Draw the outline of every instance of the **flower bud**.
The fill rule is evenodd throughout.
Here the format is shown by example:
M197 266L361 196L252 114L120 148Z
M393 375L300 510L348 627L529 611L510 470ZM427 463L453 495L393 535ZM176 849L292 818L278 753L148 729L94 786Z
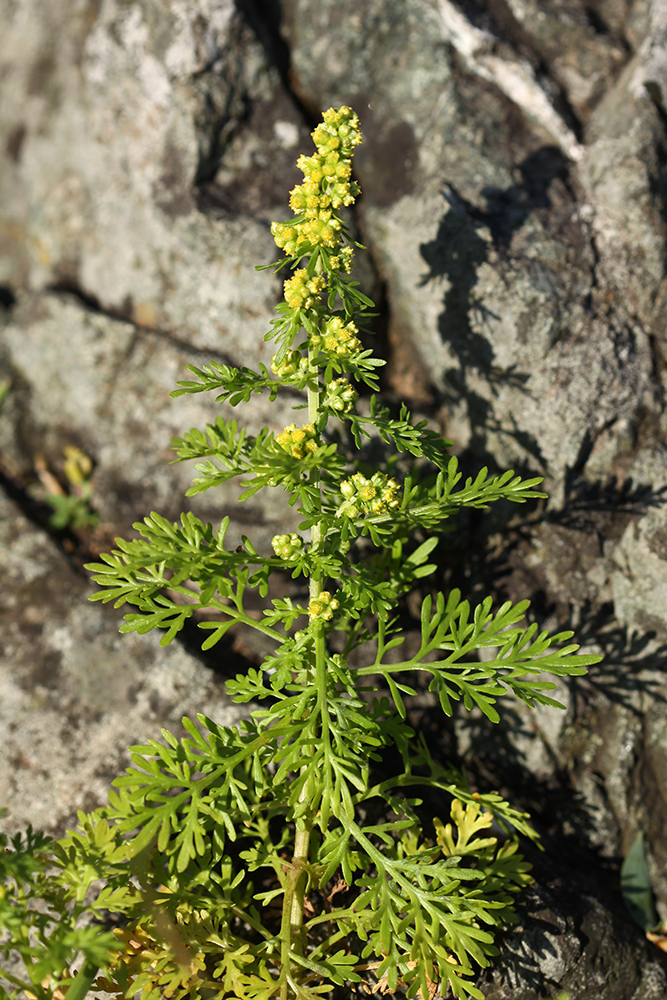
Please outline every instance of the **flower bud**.
M324 405L337 412L343 414L351 412L358 398L358 393L350 383L345 379L337 379L328 384L324 400Z
M277 355L273 356L270 363L270 367L274 374L283 377L288 377L297 374L301 366L301 362L305 360L297 349L286 352L280 364L277 360Z
M297 558L303 547L303 539L296 533L284 534L274 536L271 543L275 553L280 558L287 561Z

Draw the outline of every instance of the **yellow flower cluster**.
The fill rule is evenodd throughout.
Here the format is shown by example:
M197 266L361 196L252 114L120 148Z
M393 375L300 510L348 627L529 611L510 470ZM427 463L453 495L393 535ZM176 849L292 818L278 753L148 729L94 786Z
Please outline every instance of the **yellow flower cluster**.
M302 428L299 428L293 423L284 429L284 431L277 435L276 440L280 447L294 458L299 459L303 459L306 453L312 453L316 451L318 447L318 443L314 426L309 423L305 424Z
M362 511L377 516L386 515L400 506L399 486L393 478L389 478L383 473L377 472L369 480L359 472L341 483L340 490L345 499L337 512L339 516L343 515L352 518L357 518Z
M329 257L328 264L330 271L337 272L343 271L348 274L351 272L354 252L350 246L341 247L337 254Z
M340 606L339 601L335 598L327 591L322 591L318 597L310 601L308 611L311 620L316 619L326 621L330 621L333 617L335 612Z
M271 543L275 553L280 559L289 560L296 558L303 547L303 539L296 533L293 532L289 534L283 534L274 536Z
M354 151L354 147L361 143L362 139L357 115L347 106L342 106L338 110L331 108L323 113L323 122L318 125L311 135L319 151L326 154L336 152L346 159L350 159Z
M310 336L309 341L310 346L315 349L321 349L329 353L347 356L357 353L361 348L361 342L357 336L358 330L355 324L350 321L346 325L340 317L334 316L327 320L319 332Z
M316 275L308 279L306 269L298 269L291 278L284 282L284 299L290 307L295 309L310 308L317 303L320 293L326 288L326 278L321 275Z
M359 193L359 186L351 179L351 159L355 146L362 142L357 115L348 107L342 107L338 110L330 109L323 114L323 122L311 133L318 152L309 157L301 156L296 164L304 175L304 183L296 186L291 193L290 206L300 218L286 223L273 223L271 229L276 243L289 256L295 256L301 251L302 245L321 246L334 249L340 241L341 223L334 213L340 207L352 204Z
M272 372L278 376L287 377L297 375L305 375L308 369L308 360L297 350L291 350L286 352L281 362L277 361L278 355L273 356L270 363Z

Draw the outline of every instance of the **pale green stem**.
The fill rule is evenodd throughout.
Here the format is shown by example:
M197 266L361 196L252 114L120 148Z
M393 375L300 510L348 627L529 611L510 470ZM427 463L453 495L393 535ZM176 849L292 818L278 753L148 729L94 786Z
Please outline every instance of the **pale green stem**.
M289 947L301 951L303 947L302 934L305 890L307 882L306 871L298 871L307 864L312 823L306 816L303 827L296 830L292 863L294 867L294 880L292 892L285 894L283 905L283 935L287 930L285 918L289 912ZM326 656L324 630L320 626L316 640L314 668L315 681L321 701L320 689L322 682L326 683ZM320 395L319 388L308 388L308 420L315 426L320 418ZM311 576L309 586L309 595L311 602L319 598L323 588L323 580L321 572ZM311 549L316 551L320 549L323 537L321 527L317 523L311 527ZM311 792L306 782L301 790L299 801L305 801ZM317 367L313 353L309 349L309 360L311 371L316 374ZM314 471L311 481L312 485L317 485L319 475ZM321 270L320 261L317 270Z
M284 637L281 633L244 613L239 611L233 606L223 604L222 601L212 601L210 606L233 618L239 622L259 631L281 643L284 642Z
M291 961L290 957L294 935L292 924L292 916L294 896L296 887L296 869L286 873L286 881L284 894L280 936L281 944L281 967L280 990L280 1000L288 1000L288 981Z

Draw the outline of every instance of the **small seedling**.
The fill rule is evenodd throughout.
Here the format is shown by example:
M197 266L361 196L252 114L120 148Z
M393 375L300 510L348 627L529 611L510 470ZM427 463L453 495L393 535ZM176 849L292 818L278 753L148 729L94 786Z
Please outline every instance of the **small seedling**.
M92 481L93 463L91 458L76 446L65 446L63 471L67 486L66 490L49 469L44 459L38 456L35 463L40 481L47 491L45 498L53 512L49 520L50 527L56 531L94 528L99 525L99 516L92 508L93 492Z

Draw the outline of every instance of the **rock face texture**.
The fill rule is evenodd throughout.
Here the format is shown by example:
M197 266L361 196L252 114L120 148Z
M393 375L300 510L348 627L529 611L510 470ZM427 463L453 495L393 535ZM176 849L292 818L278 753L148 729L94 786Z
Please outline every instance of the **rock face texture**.
M3 766L0 772L0 801L10 809L12 825L56 829L70 821L75 810L95 808L105 798L111 779L129 764L126 749L142 735L179 727L181 716L202 710L233 723L240 713L225 697L221 681L178 644L163 649L143 636L119 637L117 617L85 601L90 589L86 578L64 559L61 551L7 499L0 496L0 533L3 555L3 604L0 613L0 655L3 669L0 675L0 722L3 734Z
M535 618L549 627L574 627L580 640L606 657L588 678L562 689L566 713L512 710L495 732L457 718L443 740L481 779L515 790L586 883L580 900L536 859L537 886L526 906L525 941L514 935L515 971L487 983L488 999L535 1000L566 986L573 1000L663 998L667 984L656 953L647 950L618 906L618 863L643 830L658 911L667 920L667 479L667 2L661 0L478 0L458 6L449 0L95 0L0 0L0 379L10 386L0 409L1 708L8 749L0 766L0 796L12 804L12 823L60 827L78 808L99 802L125 748L187 712L232 713L220 685L229 663L210 673L185 646L162 651L153 639L116 637L117 617L84 600L90 589L78 566L152 509L176 518L192 471L170 464L169 438L215 418L217 407L207 396L167 397L189 362L268 363L272 350L263 340L280 290L276 279L254 267L276 256L268 224L286 214L286 193L299 178L293 165L322 109L348 103L359 113L366 138L355 159L363 197L351 220L371 254L361 281L378 302L388 398L405 399L439 424L470 472L482 464L544 475L551 500L526 512L500 511L462 523L443 571L450 584L515 599L533 596ZM74 537L49 538L38 493L40 468L62 478L63 450L74 444L94 460L93 502L102 526ZM292 522L278 497L235 508L232 488L215 498L205 493L190 504L206 520L232 513L232 531L262 545ZM258 401L238 415L251 429L283 426L290 412ZM530 971L520 948L543 957Z

